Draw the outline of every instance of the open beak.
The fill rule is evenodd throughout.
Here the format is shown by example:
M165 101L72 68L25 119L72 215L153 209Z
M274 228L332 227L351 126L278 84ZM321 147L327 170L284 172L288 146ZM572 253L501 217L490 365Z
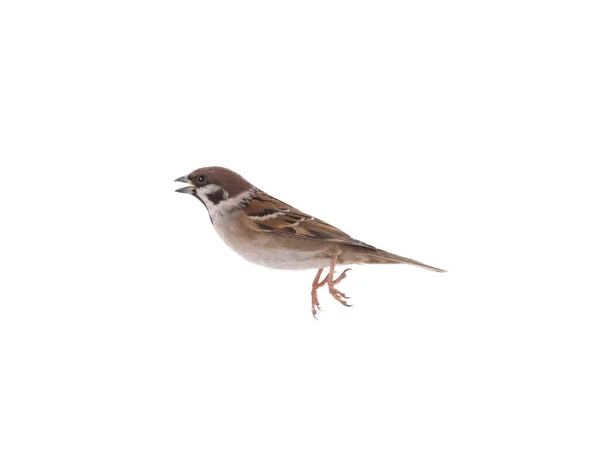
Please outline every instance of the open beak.
M195 192L195 188L191 183L188 176L187 175L178 178L173 181L177 182L188 183L189 185L179 189L175 190L175 192L188 194L192 194Z

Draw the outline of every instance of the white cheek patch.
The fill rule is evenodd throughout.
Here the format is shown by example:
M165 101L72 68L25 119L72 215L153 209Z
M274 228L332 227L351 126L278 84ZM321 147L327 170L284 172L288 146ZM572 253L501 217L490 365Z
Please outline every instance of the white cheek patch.
M251 199L255 193L255 188L243 192L233 197L228 196L222 201L215 205L209 201L206 204L211 217L221 216L232 211L236 209L247 200Z
M206 195L214 193L222 189L218 186L213 184L211 184L201 188L196 188L197 195L203 199L203 201L207 199Z

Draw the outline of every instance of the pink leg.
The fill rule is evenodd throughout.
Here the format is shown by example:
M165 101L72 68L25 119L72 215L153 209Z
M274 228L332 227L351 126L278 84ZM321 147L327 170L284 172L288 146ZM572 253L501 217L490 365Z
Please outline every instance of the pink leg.
M327 276L321 281L319 280L324 268L320 268L317 273L312 285L312 289L311 293L312 299L312 313L316 320L317 310L321 310L318 299L317 293L317 289L323 286L327 283Z

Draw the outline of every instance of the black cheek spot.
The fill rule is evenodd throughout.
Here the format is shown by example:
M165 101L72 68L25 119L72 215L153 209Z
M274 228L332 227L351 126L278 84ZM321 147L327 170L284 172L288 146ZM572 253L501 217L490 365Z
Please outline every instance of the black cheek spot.
M225 194L224 190L218 190L218 191L208 194L207 197L212 203L216 205L218 204L225 199Z

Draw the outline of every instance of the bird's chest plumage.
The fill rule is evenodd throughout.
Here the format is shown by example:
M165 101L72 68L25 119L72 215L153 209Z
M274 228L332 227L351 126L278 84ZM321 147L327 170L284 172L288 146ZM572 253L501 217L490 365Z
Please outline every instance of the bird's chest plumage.
M243 226L241 214L237 212L222 215L218 214L210 215L215 229L221 238L228 246L245 259L259 265L279 269L306 269L327 267L329 259L324 245L315 246L310 243L300 247L293 240L267 233L253 231Z

